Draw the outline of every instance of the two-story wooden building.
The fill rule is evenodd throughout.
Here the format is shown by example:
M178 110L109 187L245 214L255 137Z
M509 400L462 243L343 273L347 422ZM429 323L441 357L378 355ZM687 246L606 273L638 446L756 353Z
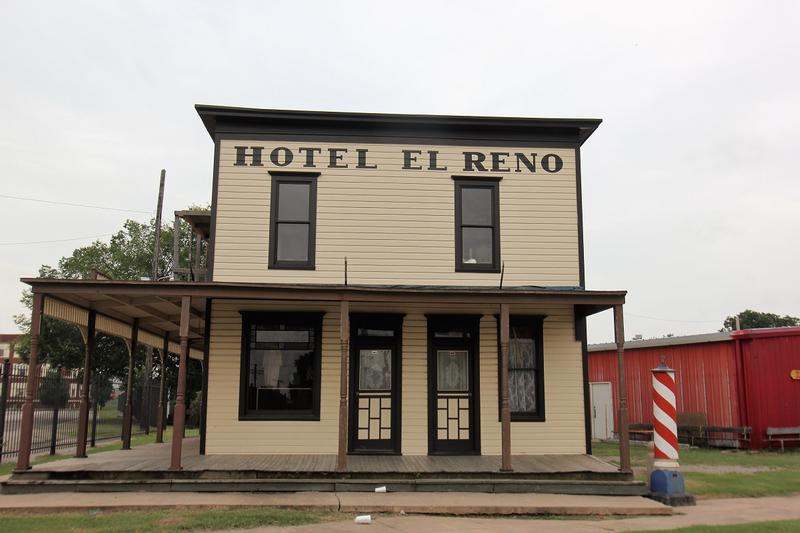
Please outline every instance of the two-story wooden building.
M585 316L613 308L621 358L624 291L592 291L585 289L581 205L580 147L600 124L600 120L430 116L259 110L198 105L197 110L215 145L207 282L147 282L26 280L33 288L39 313L47 296L51 313L84 325L96 313L125 325L137 342L180 343L183 362L193 347L204 360L204 417L198 454L227 462L238 456L273 458L298 470L328 470L342 473L391 467L410 471L455 469L540 473L530 458L560 457L552 472L583 472L591 468ZM171 470L184 468L180 438L173 440ZM460 456L464 462L441 462L439 456ZM381 455L383 462L364 463L369 455ZM623 472L630 471L623 445Z

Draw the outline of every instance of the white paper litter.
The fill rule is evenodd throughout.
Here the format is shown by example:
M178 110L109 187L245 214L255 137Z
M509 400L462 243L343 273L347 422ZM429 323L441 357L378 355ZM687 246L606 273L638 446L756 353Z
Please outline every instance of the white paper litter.
M360 515L355 518L354 522L357 524L371 524L371 515Z
M385 493L387 492L387 488L386 486L383 486L375 488L375 492L378 493Z

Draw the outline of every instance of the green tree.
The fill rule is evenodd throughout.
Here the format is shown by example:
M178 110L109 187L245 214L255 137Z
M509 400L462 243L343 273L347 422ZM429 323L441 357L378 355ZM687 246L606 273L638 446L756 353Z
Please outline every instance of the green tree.
M151 219L147 224L128 219L121 230L114 234L108 242L96 241L89 245L75 249L70 256L62 257L55 267L44 265L39 270L39 277L67 279L89 279L94 271L98 271L114 279L125 280L136 280L150 277L152 270L151 260L155 241L155 220ZM82 368L86 345L77 326L43 316L39 344L39 362L66 368ZM127 347L122 339L98 332L93 367L95 372L109 378L124 378L127 371ZM163 225L161 229L161 251L158 261L158 278L171 276L173 266L174 234L172 225ZM15 348L23 360L27 360L30 350L30 313L15 316L15 322L23 334ZM190 229L182 223L179 237L181 261L184 265L190 260L189 251ZM32 306L32 293L27 289L20 300L29 310ZM140 347L141 351L135 355L140 362L144 352L144 348ZM205 250L201 249L202 266L204 266ZM167 380L174 379L167 371ZM193 206L189 209L205 209Z
M69 398L69 383L63 377L60 370L50 369L42 378L39 387L39 399L41 404L47 407L61 409L66 406Z
M722 331L731 331L736 329L736 317L738 316L740 329L747 329L777 327L783 327L800 326L800 318L787 315L782 316L772 313L760 312L747 309L735 315L727 317L724 322Z
M90 401L92 402L97 401L97 403L100 408L104 407L111 398L113 391L113 386L111 381L105 376L96 374L93 379L93 385L90 389Z

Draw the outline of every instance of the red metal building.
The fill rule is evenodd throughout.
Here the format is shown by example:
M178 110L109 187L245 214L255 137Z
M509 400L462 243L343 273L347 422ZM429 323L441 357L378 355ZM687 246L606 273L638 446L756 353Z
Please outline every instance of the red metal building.
M766 427L800 427L800 328L770 328L626 342L624 358L630 421L634 423L653 423L651 369L659 365L662 354L668 365L676 370L677 388L677 408L679 413L705 413L708 426L752 427L751 448L765 448ZM613 431L616 432L616 413L618 404L617 363L616 347L613 343L589 346L589 380L599 399L604 387L610 386L614 409L607 409L613 416ZM597 416L597 403L593 399L593 407ZM603 428L598 427L596 434L602 434Z

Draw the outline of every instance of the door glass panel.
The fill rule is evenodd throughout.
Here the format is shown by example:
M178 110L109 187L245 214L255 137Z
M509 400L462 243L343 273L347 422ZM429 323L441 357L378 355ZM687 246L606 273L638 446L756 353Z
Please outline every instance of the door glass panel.
M468 352L465 350L439 350L437 353L437 387L439 392L449 391L452 392L469 392L468 379Z
M391 390L391 349L367 349L359 351L359 388L362 391L377 390Z

